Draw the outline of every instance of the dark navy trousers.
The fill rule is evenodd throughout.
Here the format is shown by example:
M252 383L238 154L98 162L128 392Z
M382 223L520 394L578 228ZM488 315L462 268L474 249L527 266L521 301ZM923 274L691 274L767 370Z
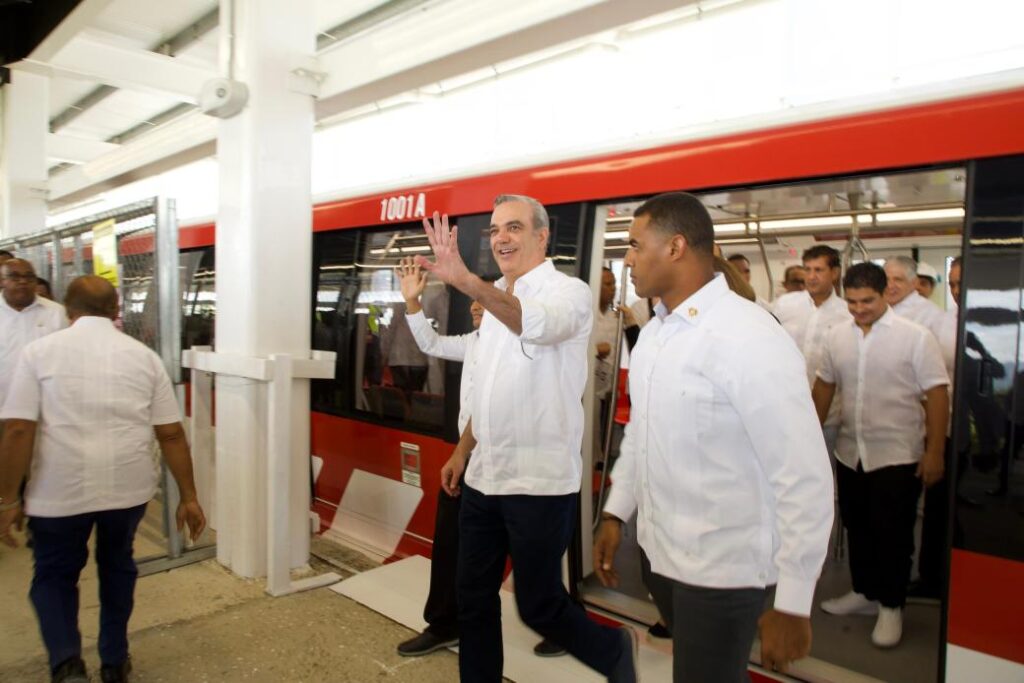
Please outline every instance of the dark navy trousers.
M624 652L624 641L620 630L596 623L571 599L562 582L562 559L576 527L578 494L546 496L514 495L486 495L463 484L461 497L458 572L459 649L460 677L463 683L498 683L502 680L503 650L499 593L507 556L511 556L518 612L526 625L547 639L566 648L569 653L590 667L605 675L612 672Z
M30 591L30 598L36 611L52 671L67 659L81 656L81 638L78 626L79 598L79 577L88 557L88 541L94 527L96 531L95 553L99 579L100 625L98 647L101 663L112 667L120 664L128 658L127 626L133 607L133 599L137 570L133 557L133 542L136 530L146 508L144 504L133 508L95 512L65 517L30 517L28 524L33 536L35 568Z

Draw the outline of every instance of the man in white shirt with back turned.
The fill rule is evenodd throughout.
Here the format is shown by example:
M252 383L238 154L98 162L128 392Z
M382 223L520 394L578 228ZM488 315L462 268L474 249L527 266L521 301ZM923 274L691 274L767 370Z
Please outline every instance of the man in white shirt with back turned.
M794 340L804 356L809 387L813 386L821 359L822 349L827 333L834 325L847 322L852 319L844 300L835 294L835 287L841 276L840 252L826 245L816 245L806 250L802 257L805 275L805 291L788 293L773 301L773 313ZM839 421L839 401L835 401L824 426L825 442L830 455L834 453Z
M822 610L835 615L878 615L871 641L878 647L894 647L902 637L902 616L914 545L913 532L921 486L930 486L943 477L943 456L948 415L948 380L938 342L926 328L896 315L886 302L887 273L871 262L853 265L844 277L845 296L854 321L833 328L828 337L812 395L819 417L823 422L837 390L842 396L842 417L837 449L837 484L840 512L848 537L852 591L840 597L823 601Z
M605 586L618 584L613 562L623 523L636 513L645 582L672 634L674 646L673 679L676 683L735 683L746 680L750 649L760 624L763 666L783 672L789 663L808 654L811 641L810 611L814 589L824 560L832 521L832 473L806 381L804 361L791 338L768 312L730 291L723 276L714 272L712 220L696 196L671 192L647 201L635 211L626 258L639 297L661 297L654 316L642 330L630 362L632 409L594 549L594 570ZM770 585L776 585L774 609L763 609Z
M521 618L531 628L613 682L636 681L637 636L631 628L615 629L595 623L570 598L561 580L562 558L575 531L582 470L583 392L586 384L593 312L592 295L585 282L558 272L545 256L550 235L547 211L537 200L521 195L500 195L495 201L490 226L490 249L504 277L492 285L469 272L458 251L457 227L449 229L447 217L437 214L423 223L436 261L417 256L418 264L485 307L472 377L471 418L454 453L441 472L442 485L450 495L461 495L458 583L461 681L500 683L503 661L499 591L506 559L510 555L516 583L515 596Z
M95 525L100 602L98 649L103 683L123 683L130 672L127 632L137 572L132 549L135 531L156 488L158 471L152 448L154 434L182 495L176 515L179 531L186 522L195 540L206 524L197 500L189 451L170 380L157 354L113 326L118 313L118 295L110 283L96 276L83 276L70 283L65 301L73 325L25 346L0 415L7 422L0 452L0 542L16 547L11 531L27 514L34 541L34 572L30 594L48 654L52 682L85 683L89 680L83 660L78 625L78 579L88 557L88 540ZM19 482L32 469L23 503L17 496Z

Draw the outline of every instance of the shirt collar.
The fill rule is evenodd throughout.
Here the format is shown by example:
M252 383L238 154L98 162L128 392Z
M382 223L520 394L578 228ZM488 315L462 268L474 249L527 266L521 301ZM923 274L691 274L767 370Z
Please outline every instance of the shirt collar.
M677 306L671 312L671 316L677 316L693 325L697 325L721 298L730 292L728 285L722 273L715 273L713 278L696 292ZM670 313L662 301L655 306L655 313L663 322Z
M541 263L520 277L515 282L515 294L528 294L535 291L552 273L556 272L553 264L550 260L546 259ZM507 279L503 276L494 284L503 290L507 290Z
M114 322L108 318L100 316L81 316L75 320L72 324L73 327L84 328L94 328L98 329L103 328L114 328Z
M893 322L897 315L894 311L892 306L887 305L885 313L877 320L872 325L872 330L878 326L891 327ZM851 316L850 324L856 329L860 329L855 320Z

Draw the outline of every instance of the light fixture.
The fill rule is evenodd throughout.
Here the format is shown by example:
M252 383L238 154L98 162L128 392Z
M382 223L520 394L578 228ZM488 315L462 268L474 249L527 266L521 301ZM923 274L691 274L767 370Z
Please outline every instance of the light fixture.
M629 235L629 231L614 231L610 232L605 232L605 241L615 240L619 240L628 239Z
M380 248L371 249L369 254L379 256L389 254L400 255L406 253L423 253L431 251L431 247L428 245L416 246L409 246L394 245L390 249Z
M760 221L760 226L762 231L834 226L848 226L853 224L853 217L849 215L842 216L823 216L795 219Z
M963 219L965 215L965 210L961 207L956 208L892 212L888 213L880 213L876 214L877 222L884 223L914 221L933 221L944 220Z

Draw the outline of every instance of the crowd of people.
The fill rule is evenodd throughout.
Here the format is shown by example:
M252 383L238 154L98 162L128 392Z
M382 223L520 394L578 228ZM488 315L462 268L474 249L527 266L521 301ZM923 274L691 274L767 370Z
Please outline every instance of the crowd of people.
M659 635L672 639L674 681L745 681L749 652L759 635L762 666L780 672L810 652L812 603L838 510L849 544L852 591L820 602L821 609L836 615L878 615L871 641L881 648L899 644L914 548L913 529L920 494L944 481L956 311L945 314L926 298L938 275L904 256L842 270L837 250L815 245L785 272L785 294L768 304L750 286L750 262L740 254L724 258L714 241L712 219L697 197L674 191L645 201L634 213L625 260L639 303L634 309L614 307L617 283L612 269L603 269L597 311L588 285L557 270L546 257L550 232L547 210L531 196L501 195L494 202L488 239L500 276L484 278L468 269L458 249L457 228L437 212L423 223L433 256L404 259L397 270L405 306L403 325L419 353L462 363L458 443L442 469L425 631L398 646L399 655L417 656L457 644L462 681L501 681L503 662L499 590L510 558L519 615L540 637L537 656L571 655L613 682L638 680L638 635L632 627L613 627L591 620L562 584L562 560L579 523L585 388L592 380L597 424L611 420L616 348L629 355L630 418L611 466L611 485L594 538L593 571L605 586L617 585L616 559L625 524L635 517L643 580L661 615ZM14 544L11 530L28 517L36 560L31 592L55 681L87 681L77 623L77 584L94 526L101 588L101 680L125 681L131 668L126 632L136 575L131 540L156 486L151 447L155 438L182 493L176 521L198 537L206 523L196 498L187 444L167 375L155 353L117 330L118 296L108 281L90 275L71 282L63 306L48 300L30 262L2 254L0 312L7 331L0 339L0 542ZM472 332L454 337L437 334L421 307L428 276L459 290L471 300ZM921 574L925 590L938 590L945 496L928 496ZM409 372L409 387L422 386L423 373Z
M570 654L613 681L637 680L637 635L628 626L618 631L589 621L561 584L561 561L576 523L574 508L580 485L584 387L592 373L596 423L611 419L610 375L618 370L615 348L628 352L630 417L611 472L612 484L594 540L594 572L605 586L618 584L615 560L625 522L636 519L644 582L662 618L651 634L672 638L674 681L745 681L748 654L759 634L763 666L780 672L810 651L810 612L837 511L848 538L852 591L820 602L821 610L838 615L877 614L871 641L880 648L899 644L914 548L913 531L919 497L944 479L956 311L946 314L926 298L938 275L904 256L842 270L837 250L815 245L785 271L784 294L768 304L750 287L750 262L740 254L724 258L715 244L711 218L696 197L670 192L643 203L634 214L625 261L639 302L631 308L613 306L617 283L610 267L602 270L597 311L583 283L558 273L544 257L549 232L545 208L530 197L511 195L496 199L490 232L491 250L502 276L495 283L472 274L457 253L456 228L438 213L424 223L434 258L406 259L398 270L410 326L422 352L463 362L459 442L442 473L434 558L424 633L397 646L400 654L414 656L459 643L462 681L500 681L502 658L498 592L506 557L511 557L517 606L524 622L544 638L536 654ZM416 305L429 273L471 297L475 332L459 337L439 337ZM921 582L937 594L942 560L921 550ZM925 519L941 533L945 523L944 497L930 497ZM959 260L949 276L959 282Z

